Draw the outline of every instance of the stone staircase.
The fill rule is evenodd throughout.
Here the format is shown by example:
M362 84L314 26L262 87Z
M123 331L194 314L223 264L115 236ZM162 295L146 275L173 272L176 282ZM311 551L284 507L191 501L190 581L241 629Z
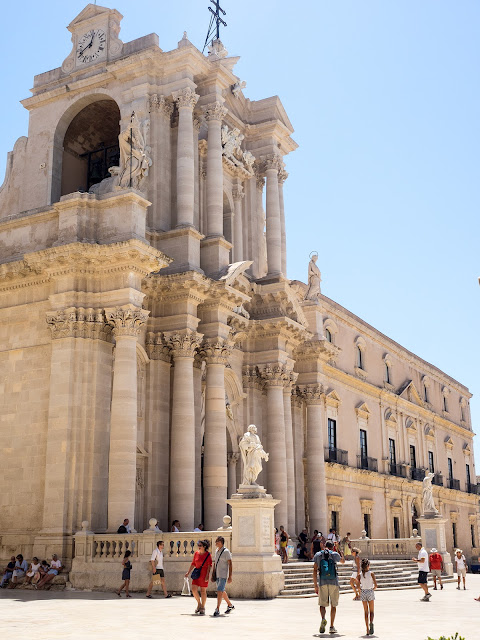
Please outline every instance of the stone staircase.
M417 587L418 568L416 563L409 560L371 560L371 569L375 574L379 590L401 589ZM279 594L278 598L295 598L316 597L312 581L313 562L293 562L283 566L285 578L285 587ZM352 571L352 565L350 561L343 565L337 565L340 589L340 593L351 592L350 579ZM442 577L442 582L454 582L456 578ZM434 582L429 575L429 582Z

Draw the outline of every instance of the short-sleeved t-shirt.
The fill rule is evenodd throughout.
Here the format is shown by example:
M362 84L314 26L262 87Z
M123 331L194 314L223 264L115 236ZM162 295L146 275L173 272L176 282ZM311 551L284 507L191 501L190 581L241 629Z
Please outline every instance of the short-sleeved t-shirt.
M462 570L465 569L466 564L466 560L464 555L461 555L460 559L455 553L455 561L457 565L457 570L460 569Z
M418 553L418 560L421 560L421 562L418 562L418 571L426 572L428 573L429 571L428 554L426 550L422 547Z
M57 559L58 560L52 560L50 564L50 568L53 569L59 570L60 569L62 565L61 561Z
M432 553L429 557L430 570L432 571L437 570L441 570L442 566L442 556L438 553Z
M162 569L163 571L163 551L160 551L158 548L153 551L151 558L151 561L155 561L156 563L156 569Z
M319 586L326 585L334 585L339 586L338 579L338 575L335 576L335 578L322 578L319 569L322 556L326 551L321 551L316 553L314 557L314 562L317 566L318 576L318 582ZM341 557L339 553L334 551L329 551L330 559L336 564L341 561Z
M15 569L18 570L25 572L28 570L28 562L25 560L24 559L21 563L18 559L15 564Z
M229 572L229 565L228 561L232 559L232 555L230 551L225 547L220 548L222 549L217 549L215 553L215 566L217 578L228 578Z

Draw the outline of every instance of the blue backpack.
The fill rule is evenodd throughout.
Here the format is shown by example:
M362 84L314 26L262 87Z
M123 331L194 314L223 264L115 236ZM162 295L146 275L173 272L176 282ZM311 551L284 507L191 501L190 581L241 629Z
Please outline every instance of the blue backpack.
M318 572L319 571L320 578L325 579L335 579L337 574L336 571L336 564L331 557L329 550L324 550L321 553Z

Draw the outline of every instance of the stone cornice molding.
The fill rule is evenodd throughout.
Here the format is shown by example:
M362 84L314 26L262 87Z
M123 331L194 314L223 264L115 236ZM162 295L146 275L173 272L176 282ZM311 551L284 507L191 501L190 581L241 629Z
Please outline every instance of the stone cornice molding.
M178 91L173 92L172 95L173 99L176 103L178 109L187 108L193 111L200 97L200 96L193 91L190 87L186 87Z
M259 373L267 388L270 387L278 387L276 386L284 387L286 383L290 381L290 370L285 364L279 363L270 363L258 367Z
M160 360L171 364L171 355L170 348L167 344L161 332L156 333L152 332L149 332L146 337L146 351L150 360Z
M103 309L99 309L78 307L79 308L71 307L66 309L49 312L46 315L46 321L51 330L53 339L70 337L96 339L111 342L112 329L106 322Z
M113 334L116 339L120 337L138 337L142 328L146 323L150 312L130 304L121 307L109 308L104 309L107 322L113 327Z
M153 274L144 280L142 289L151 298L171 302L176 302L190 300L199 304L203 303L212 284L212 281L195 271L185 272L184 273L164 275Z
M159 113L169 119L170 119L173 113L174 108L174 104L166 99L164 95L153 94L149 100L149 108L150 112Z
M223 102L217 101L202 107L205 118L207 122L214 121L219 121L221 122L228 112L228 108L224 107Z
M303 342L299 345L295 352L295 359L302 361L319 361L328 362L331 366L335 366L336 359L340 353L341 348L328 341L324 338L320 339L314 339Z
M227 365L234 346L234 341L230 338L215 337L215 338L206 338L200 348L200 354L205 360L207 364L218 364Z
M203 338L203 334L189 330L183 331L172 331L164 332L164 337L166 344L170 346L174 360L177 358L194 358L195 353L200 346Z
M318 405L322 404L323 398L323 390L322 385L314 384L310 384L299 387L300 392L305 400L307 405Z

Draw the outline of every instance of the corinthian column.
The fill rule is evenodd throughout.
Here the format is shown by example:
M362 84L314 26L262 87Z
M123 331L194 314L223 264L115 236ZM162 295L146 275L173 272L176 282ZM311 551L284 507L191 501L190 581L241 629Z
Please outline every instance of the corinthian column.
M294 446L292 420L292 405L291 396L292 386L298 377L297 373L290 372L289 378L285 382L283 393L285 424L286 459L287 481L288 524L287 532L295 532L296 528L295 523L296 505L294 453Z
M242 201L245 195L241 184L237 184L234 188L232 193L234 201L234 222L233 247L234 261L237 262L243 260L243 228L242 205Z
M278 174L282 167L282 163L281 158L277 155L273 154L265 159L266 187L266 227L267 255L268 275L277 275L281 273L282 269L281 234L280 205Z
M228 110L218 101L203 108L208 125L207 171L206 187L207 194L207 237L221 237L224 235L223 228L223 174L222 153L221 130L221 123Z
M194 381L193 366L195 351L200 344L203 335L195 332L186 331L184 332L165 332L164 337L166 342L171 348L174 362L173 379L170 468L170 498L169 502L170 520L179 519L183 530L193 531L194 525L195 503L195 426Z
M283 169L281 169L278 174L279 186L280 217L281 233L281 266L282 272L285 276L287 273L287 261L286 238L286 226L285 217L284 202L283 187L284 183L288 176L288 173Z
M317 529L323 532L327 530L326 497L324 443L322 424L322 391L318 385L308 385L302 389L307 406L307 428L306 457L308 497L310 524L310 530Z
M179 91L173 93L173 98L177 104L179 114L177 148L177 227L188 226L194 226L194 194L195 188L194 145L193 110L199 98L189 86Z
M203 480L204 494L204 516L206 530L214 530L221 526L223 516L225 516L228 483L227 468L226 406L225 401L225 369L233 344L221 338L206 340L202 352L206 362L205 419L204 452Z
M272 493L273 497L281 501L275 509L275 520L278 526L282 525L287 526L288 518L287 477L286 452L285 423L283 393L284 385L288 377L288 373L284 365L277 364L272 366L267 364L261 372L267 388L267 435L269 459L267 465L268 483L267 490Z
M136 344L141 327L145 324L149 312L129 304L122 307L105 309L106 320L112 326L116 344L112 393L110 431L108 496L108 531L115 531L125 518L134 523L135 506L137 439L137 365Z
M257 174L256 179L256 223L254 228L254 232L256 240L256 253L254 266L256 270L256 277L260 277L266 275L268 269L267 262L267 255L264 228L263 191L265 184L265 178Z

